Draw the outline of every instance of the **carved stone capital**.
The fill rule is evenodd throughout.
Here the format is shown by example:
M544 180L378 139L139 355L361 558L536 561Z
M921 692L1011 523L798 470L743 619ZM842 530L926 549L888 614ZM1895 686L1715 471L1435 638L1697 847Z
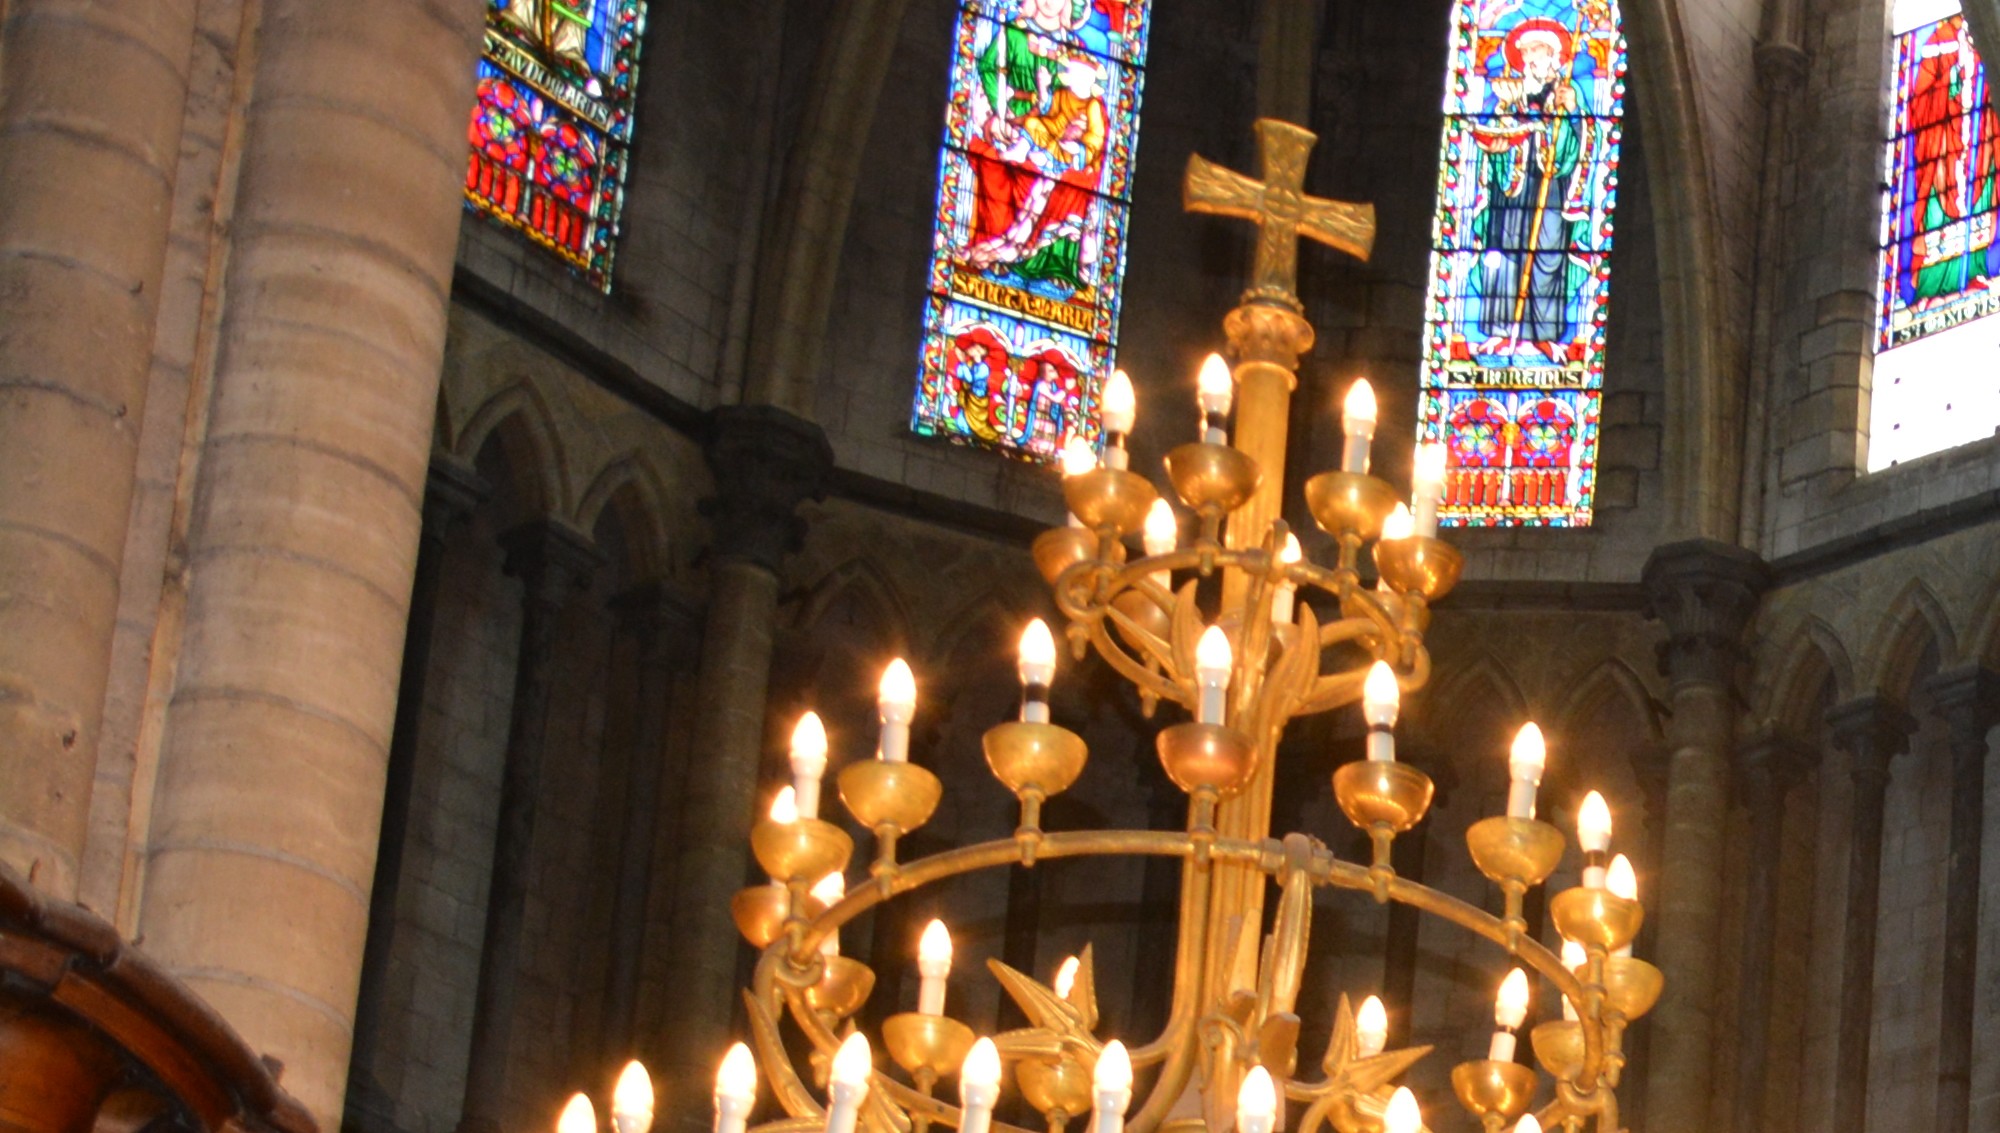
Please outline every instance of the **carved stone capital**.
M1955 729L1959 718L1963 719L1965 726L1977 729L1982 734L2000 720L2000 674L1979 665L1971 665L1937 674L1924 684L1942 714L1953 720Z
M785 556L800 547L805 527L796 510L801 503L823 497L825 480L833 465L832 448L820 426L771 406L728 406L715 410L705 455L715 482L715 494L702 502L702 513L712 522L714 554L722 559L747 560L776 573Z
M1810 770L1816 761L1816 753L1811 745L1788 734L1768 730L1746 738L1737 744L1735 770L1739 798L1753 814L1779 814L1786 795Z
M522 580L526 588L525 601L559 608L576 592L587 587L594 572L606 562L606 558L587 535L570 525L556 520L544 519L529 522L508 530L499 537L505 554L504 572Z
M1663 622L1670 637L1659 646L1660 671L1676 683L1693 682L1730 686L1744 657L1743 636L1771 579L1768 566L1754 554L1734 545L1708 540L1694 540L1661 546L1652 553L1642 574L1647 616Z
M451 454L438 452L433 454L428 470L422 507L424 531L442 537L449 529L469 516L491 493L491 487L470 464Z
M1776 92L1795 90L1802 83L1808 68L1808 58L1803 50L1794 43L1765 41L1758 44L1753 51L1753 62L1759 81L1768 90Z
M1889 764L1893 757L1907 749L1909 735L1915 730L1916 721L1898 704L1882 696L1868 696L1839 705L1827 712L1826 721L1834 745L1852 755L1851 773L1859 791L1878 791L1887 785Z

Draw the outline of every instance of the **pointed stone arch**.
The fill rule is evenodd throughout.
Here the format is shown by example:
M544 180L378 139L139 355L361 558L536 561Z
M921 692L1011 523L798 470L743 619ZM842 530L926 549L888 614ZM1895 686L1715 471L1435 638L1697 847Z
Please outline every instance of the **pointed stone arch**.
M1957 638L1950 617L1932 589L1922 579L1912 579L1888 608L1865 654L1869 665L1868 688L1901 703L1908 703L1918 668L1927 650L1934 648L1939 667L1950 667L1958 657Z
M1465 704L1483 694L1497 698L1502 714L1524 721L1530 717L1529 704L1521 686L1504 663L1492 653L1481 650L1463 664L1447 666L1422 695L1422 710L1414 721L1416 734L1426 743L1436 745L1448 738L1448 730L1439 723L1451 715L1453 705Z
M909 605L894 582L873 559L858 556L847 560L823 574L808 586L797 603L790 624L795 629L809 631L818 626L841 601L854 600L876 611L887 630L886 639L907 652L913 646L913 621Z
M663 577L672 570L671 547L666 532L663 483L658 471L646 454L634 449L614 459L599 471L583 494L576 515L577 526L584 531L594 531L608 508L616 515L628 538L626 572L635 580Z
M1642 677L1623 659L1613 657L1602 660L1564 694L1552 718L1555 728L1560 731L1573 731L1592 713L1599 711L1608 703L1623 706L1653 741L1662 737L1661 708Z
M1845 647L1831 626L1818 617L1809 618L1799 629L1781 657L1762 707L1762 719L1788 734L1809 737L1820 728L1830 686L1832 703L1844 703L1856 694L1854 665Z
M472 414L452 450L469 462L475 461L489 440L498 440L510 467L520 477L516 486L527 498L522 502L553 518L574 515L565 454L547 402L531 380L525 378L494 393Z

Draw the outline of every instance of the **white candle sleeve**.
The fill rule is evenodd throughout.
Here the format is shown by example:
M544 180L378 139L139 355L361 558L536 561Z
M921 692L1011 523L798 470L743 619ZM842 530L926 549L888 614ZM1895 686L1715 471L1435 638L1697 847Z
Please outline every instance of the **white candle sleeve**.
M802 774L794 776L794 785L797 808L800 818L817 818L820 798L821 780L818 776Z
M1515 1060L1517 1045L1517 1035L1509 1030L1501 1029L1493 1034L1489 1050L1489 1060L1497 1062L1511 1062Z
M1342 462L1342 470L1351 473L1366 474L1370 468L1370 450L1373 438L1372 427L1367 431L1351 430L1345 433Z
M754 1106L754 1098L733 1097L717 1094L714 1098L716 1115L713 1133L745 1133L748 1117Z
M834 1082L829 1089L830 1102L823 1133L855 1133L859 1106L867 1091L866 1085L849 1085Z
M1393 730L1390 726L1371 725L1367 737L1367 760L1378 762L1393 762L1395 758L1395 743Z
M1531 819L1535 817L1538 786L1532 779L1514 778L1510 782L1507 809L1507 815L1514 818Z

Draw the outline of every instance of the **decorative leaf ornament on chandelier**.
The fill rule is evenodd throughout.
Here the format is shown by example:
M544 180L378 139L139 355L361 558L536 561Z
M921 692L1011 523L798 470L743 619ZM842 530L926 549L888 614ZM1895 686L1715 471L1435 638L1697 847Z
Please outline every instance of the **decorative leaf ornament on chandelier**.
M1305 978L1313 895L1321 887L1358 891L1458 925L1512 955L1512 972L1498 980L1488 1056L1453 1068L1453 1092L1486 1133L1559 1129L1618 1133L1624 1030L1659 997L1661 973L1629 953L1643 917L1629 863L1610 858L1611 814L1594 792L1582 812L1585 885L1552 895L1548 910L1566 942L1560 957L1530 935L1523 902L1565 855L1564 834L1534 816L1548 745L1531 723L1513 745L1507 811L1467 830L1471 860L1505 895L1501 917L1396 874L1391 848L1430 808L1431 778L1395 756L1403 696L1427 684L1430 607L1457 584L1463 559L1436 536L1437 454L1418 453L1413 509L1366 469L1376 413L1371 390L1346 399L1344 464L1303 486L1313 518L1336 544L1327 564L1307 558L1279 516L1290 392L1313 333L1293 293L1297 235L1365 256L1373 210L1305 197L1301 185L1312 133L1268 119L1257 124L1266 178L1258 182L1194 159L1187 183L1188 209L1256 219L1262 228L1253 286L1225 322L1234 367L1213 356L1201 369L1195 439L1165 455L1167 481L1194 521L1186 527L1150 480L1083 447L1063 459L1070 523L1036 539L1033 558L1052 586L1073 657L1094 652L1137 688L1149 716L1162 700L1181 704L1190 717L1157 733L1159 761L1190 802L1184 829L1044 831L1042 805L1074 783L1089 756L1082 738L1049 720L1049 686L1060 677L1053 635L1037 621L1022 635L1020 718L991 728L982 741L989 768L1021 804L1015 836L903 862L897 840L928 821L943 792L937 777L906 761L916 683L900 659L883 681L879 757L852 762L837 776L840 801L876 842L869 874L830 891L821 880L847 871L855 846L845 831L793 805L754 825L751 847L774 883L743 890L732 903L738 927L763 953L745 1000L764 1079L785 1114L751 1133L1027 1132L994 1119L1004 1064L1026 1104L1056 1133L1089 1116L1094 1133L1271 1133L1420 1133L1425 1118L1402 1078L1431 1048L1389 1049L1386 1005L1371 995L1357 1014L1341 995L1318 1078L1299 1073L1297 1001ZM923 932L919 1010L887 1017L879 1031L888 1064L877 1065L855 1018L876 982L870 968L827 947L854 918L895 897L968 872L1098 854L1178 858L1184 869L1171 1012L1161 1034L1117 1039L1100 1033L1090 949L1063 963L1050 985L990 958L986 965L1030 1025L984 1039L945 1013L951 939L939 921ZM1338 806L1371 842L1368 862L1345 861L1305 832L1273 837L1270 816L1277 744L1293 718L1359 704L1369 728L1366 758L1333 769ZM816 797L820 739L805 725L789 794ZM716 1087L717 1133L741 1131L741 1065ZM1531 974L1560 993L1565 1017L1528 1025ZM1138 408L1119 395L1105 430L1122 438ZM1228 927L1265 924L1264 901L1278 901L1267 940ZM1553 1089L1517 1057L1521 1031ZM810 1069L795 1068L788 1051L810 1049ZM1378 580L1363 585L1364 557Z

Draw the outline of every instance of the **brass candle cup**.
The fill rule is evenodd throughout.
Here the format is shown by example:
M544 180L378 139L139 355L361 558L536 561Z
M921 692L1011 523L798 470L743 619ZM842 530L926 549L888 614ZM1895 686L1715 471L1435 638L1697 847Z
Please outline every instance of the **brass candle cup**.
M853 850L853 840L841 829L823 820L802 818L792 823L781 823L765 818L756 823L751 832L752 850L761 867L775 880L786 881L798 879L813 883L833 872L844 871Z
M1572 1081L1581 1069L1585 1053L1585 1042L1581 1022L1567 1019L1544 1022L1538 1025L1530 1032L1530 1042L1537 1059L1546 1071L1560 1080Z
M1387 482L1367 474L1333 471L1319 474L1306 481L1304 490L1309 509L1322 530L1334 536L1356 535L1364 541L1376 539L1380 535L1383 524L1399 501L1398 493Z
M765 949L781 935L791 912L792 900L790 890L783 885L768 884L748 887L733 895L731 902L732 917L741 934L757 949ZM800 898L798 913L802 918L810 919L825 911L825 905L808 895Z
M1017 1065L1015 1075L1022 1094L1036 1110L1046 1116L1059 1114L1066 1119L1078 1117L1090 1112L1093 1104L1093 1073L1074 1058L1064 1057L1054 1062L1024 1060Z
M1120 537L1142 529L1146 516L1158 494L1151 482L1136 473L1112 468L1100 468L1089 472L1067 477L1063 481L1064 497L1070 511L1092 532L1111 527Z
M1628 1022L1641 1018L1653 1008L1663 990L1664 978L1661 970L1648 962L1629 957L1607 956L1604 962L1603 988L1605 1009L1618 1015Z
M1550 901L1550 914L1562 936L1584 945L1616 950L1629 944L1636 936L1643 922L1644 909L1639 902L1618 897L1605 889L1578 887L1556 894Z
M885 1020L882 1025L883 1041L892 1059L906 1071L915 1074L923 1071L937 1078L956 1072L976 1040L973 1032L968 1026L946 1016L917 1013L900 1013Z
M1232 795L1248 783L1256 768L1256 750L1247 737L1232 729L1218 725L1188 722L1164 729L1156 736L1156 747L1162 764L1172 781L1184 791L1191 794L1201 790L1211 790L1223 796Z
M1378 541L1372 549L1379 574L1395 591L1420 594L1426 601L1436 601L1454 589L1461 577L1465 561L1462 552L1439 539L1414 536L1410 538Z
M901 834L919 828L932 816L942 797L942 784L936 775L922 767L906 762L867 759L845 766L836 777L840 798L849 811L862 826L872 831L888 825Z
M866 963L846 957L828 957L825 961L825 970L820 980L804 990L805 1000L814 1011L832 1016L836 1020L847 1018L857 1012L868 998L876 981L875 973Z
M1087 762L1087 746L1079 735L1052 724L1011 721L990 728L983 737L982 745L989 767L1000 781L1019 798L1034 796L1045 799L1061 793L1074 783Z
M1241 507L1254 494L1261 480L1261 472L1254 460L1232 446L1199 443L1179 446L1168 453L1165 462L1169 477L1178 496L1190 507L1204 514L1227 514Z
M1371 831L1378 827L1386 827L1390 832L1401 834L1422 819L1432 800L1434 785L1429 776L1408 764L1395 761L1360 760L1348 763L1336 769L1333 779L1334 790L1341 809L1358 828Z
M1467 830L1466 839L1473 862L1487 878L1504 886L1514 883L1527 888L1542 884L1559 863L1566 845L1562 833L1552 825L1535 820L1504 816L1495 816L1478 821Z
M1536 1073L1531 1067L1512 1061L1502 1062L1488 1059L1466 1062L1454 1067L1451 1077L1455 1093L1467 1110L1484 1121L1489 1118L1498 1118L1503 1128L1526 1112L1536 1085Z
M1053 585L1065 570L1075 564L1093 559L1097 553L1098 541L1095 533L1085 528L1065 526L1046 530L1033 541L1031 553L1038 570L1049 584Z

